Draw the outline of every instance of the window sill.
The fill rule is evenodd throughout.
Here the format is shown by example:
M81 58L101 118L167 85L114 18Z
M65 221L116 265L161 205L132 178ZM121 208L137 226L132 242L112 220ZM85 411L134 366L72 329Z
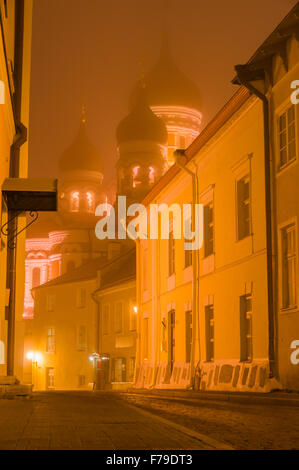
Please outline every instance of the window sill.
M278 177L283 174L289 169L297 165L298 161L297 157L296 157L290 161L286 164L281 167L278 168L276 174L277 178Z
M298 306L296 305L291 307L285 308L280 308L280 313L282 314L293 313L297 313L298 311Z

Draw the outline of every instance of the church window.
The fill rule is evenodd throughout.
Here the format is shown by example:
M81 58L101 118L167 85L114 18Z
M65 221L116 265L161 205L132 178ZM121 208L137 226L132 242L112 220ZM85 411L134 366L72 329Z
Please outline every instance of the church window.
M134 166L132 170L132 180L133 188L134 188L138 187L141 183L140 178L140 166Z
M149 184L151 185L155 183L155 179L156 173L155 168L151 167L149 167Z
M79 210L79 193L80 192L76 191L71 194L71 211L74 212L78 212Z
M87 192L86 195L87 209L89 212L93 212L94 210L94 194L91 192Z

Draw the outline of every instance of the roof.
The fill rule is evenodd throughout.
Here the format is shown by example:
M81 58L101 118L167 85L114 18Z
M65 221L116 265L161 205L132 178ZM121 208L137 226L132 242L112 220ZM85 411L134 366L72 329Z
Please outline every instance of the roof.
M134 106L130 113L119 123L117 130L117 139L118 143L144 140L157 142L161 144L166 144L168 138L166 126L162 120L153 113L148 104L144 88L140 86L138 91L138 95Z
M246 64L247 74L249 80L256 80L264 78L265 72L266 72L271 83L273 83L272 64L272 59L274 55L279 55L282 59L287 70L288 70L287 55L287 42L290 37L294 35L299 42L299 1L296 4L283 19L273 31L258 48L251 57ZM231 81L235 84L240 84L237 76ZM246 66L236 66L236 68L244 67Z
M126 279L130 279L136 277L136 250L135 249L128 251L114 259L108 261L106 257L95 258L68 273L62 275L52 280L37 287L33 290L39 290L45 288L83 281L86 281L96 279L99 271L101 272L101 288L110 285L112 285Z
M176 64L171 53L167 37L164 33L159 59L150 72L145 77L145 81L148 99L150 106L181 106L199 110L201 106L201 98L199 90L196 84L183 73ZM131 96L131 102L133 105L136 95L136 87Z
M102 290L113 286L125 281L136 279L136 247L127 252L123 255L113 260L108 264L105 265L101 270L101 275L100 288L95 292L99 292Z
M37 287L32 290L37 290L45 288L52 287L69 283L91 280L97 278L97 273L107 262L107 257L98 257L100 258L95 258L68 273L66 273L60 276Z
M74 170L86 170L90 171L103 172L103 162L101 157L98 151L90 141L87 133L86 126L86 122L82 120L76 137L74 141L64 152L61 157L59 161L59 169L64 172Z

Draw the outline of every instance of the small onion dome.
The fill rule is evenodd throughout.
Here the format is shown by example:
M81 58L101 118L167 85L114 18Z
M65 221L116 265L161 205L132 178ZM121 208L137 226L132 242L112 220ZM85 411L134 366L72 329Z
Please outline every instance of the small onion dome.
M154 114L148 104L145 95L145 91L143 87L139 86L134 106L130 114L123 119L118 126L116 135L117 137L117 142L120 144L124 142L133 141L144 140L157 142L161 144L166 144L168 138L167 133L167 129L163 121Z
M174 61L169 48L168 42L166 37L164 37L162 43L160 55L158 61L151 71L145 76L145 81L146 85L148 102L150 106L181 106L199 110L201 109L201 98L199 90L196 84L191 80L179 69ZM136 95L136 87L131 96L131 104L135 103Z
M103 162L101 157L97 149L93 145L90 141L87 135L86 128L86 123L85 119L82 119L80 125L78 133L74 141L70 147L65 150L61 157L59 161L59 167L60 171L84 170L100 172L101 174L103 171Z

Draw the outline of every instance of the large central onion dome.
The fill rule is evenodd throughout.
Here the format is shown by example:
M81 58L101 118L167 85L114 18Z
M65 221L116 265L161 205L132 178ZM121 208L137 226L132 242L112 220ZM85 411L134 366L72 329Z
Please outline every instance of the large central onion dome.
M196 84L185 75L178 67L174 61L170 50L166 36L164 36L162 42L160 56L157 63L149 73L145 77L147 96L150 106L180 106L198 110L201 110L201 99L199 90ZM136 95L136 88L131 97L131 104L135 103Z
M149 141L153 141L162 144L166 144L167 140L167 130L164 122L153 113L147 102L145 90L143 86L139 86L136 93L135 103L129 115L122 120L118 126L116 135L118 144L131 141L140 141L144 140Z
M85 118L82 118L77 136L71 146L65 150L61 157L59 161L59 167L60 171L65 172L76 170L81 170L92 171L102 173L103 171L103 164L102 159L98 151L90 141L87 134L86 127L86 122Z

